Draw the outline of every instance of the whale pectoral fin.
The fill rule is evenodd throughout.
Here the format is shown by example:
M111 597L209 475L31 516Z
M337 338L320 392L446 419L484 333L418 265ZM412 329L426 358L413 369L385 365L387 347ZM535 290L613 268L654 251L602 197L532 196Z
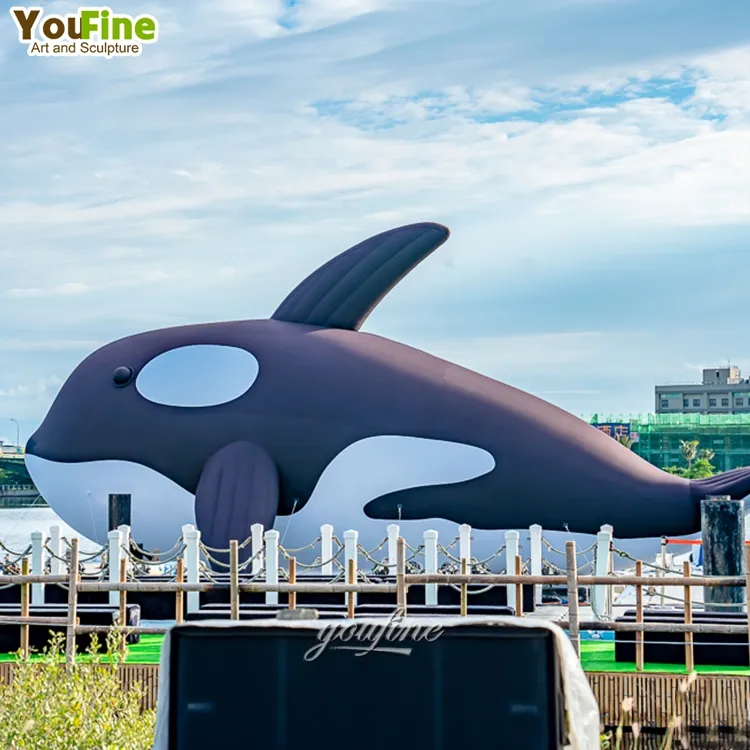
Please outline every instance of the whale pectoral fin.
M230 540L245 541L250 535L250 527L259 522L267 530L273 527L277 511L279 496L279 476L275 462L263 447L250 442L236 442L227 445L211 456L202 470L195 496L195 513L197 526L201 532L202 541L208 546L219 549L228 549ZM240 551L240 560L248 559L250 549L249 545ZM228 554L212 553L214 557L227 564Z
M446 227L433 223L420 223L393 229L372 237L347 250L320 267L297 286L280 305L273 315L273 319L296 323L343 329L358 330L373 309L388 292L419 263L448 239L449 231Z

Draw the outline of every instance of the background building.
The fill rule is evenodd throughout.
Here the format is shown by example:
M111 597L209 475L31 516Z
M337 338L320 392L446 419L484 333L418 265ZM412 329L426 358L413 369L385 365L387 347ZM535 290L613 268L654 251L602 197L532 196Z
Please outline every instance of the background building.
M660 385L655 386L655 409L657 414L693 413L698 414L750 414L750 378L743 379L739 368L735 366L704 369L702 384Z

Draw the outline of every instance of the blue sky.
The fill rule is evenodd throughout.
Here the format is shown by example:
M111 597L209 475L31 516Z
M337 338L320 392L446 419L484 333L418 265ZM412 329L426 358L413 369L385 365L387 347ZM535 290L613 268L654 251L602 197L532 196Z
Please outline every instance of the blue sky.
M750 280L750 4L737 0L530 0L525 3L470 0L221 0L188 2L131 2L112 11L153 13L160 20L160 40L135 59L48 59L27 57L8 14L0 19L0 301L0 439L15 440L14 417L28 438L71 369L96 346L130 333L168 325L267 316L299 280L332 255L372 233L411 221L438 220L452 228L452 239L393 291L367 321L366 330L404 341L545 397L574 413L649 411L655 382L693 381L699 368L731 359L750 375L747 292ZM45 12L75 12L73 3L49 3Z

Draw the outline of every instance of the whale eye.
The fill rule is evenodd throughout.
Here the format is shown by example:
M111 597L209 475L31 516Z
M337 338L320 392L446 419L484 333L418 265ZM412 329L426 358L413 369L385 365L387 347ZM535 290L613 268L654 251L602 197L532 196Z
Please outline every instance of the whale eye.
M122 387L128 384L131 380L133 376L133 370L129 367L125 366L121 366L116 368L113 374L113 382L117 387Z
M259 363L251 353L241 348L219 345L191 345L173 349L154 357L139 371L136 381L136 389L145 399L158 404L182 407L203 407L219 405L237 399L252 387L259 373Z

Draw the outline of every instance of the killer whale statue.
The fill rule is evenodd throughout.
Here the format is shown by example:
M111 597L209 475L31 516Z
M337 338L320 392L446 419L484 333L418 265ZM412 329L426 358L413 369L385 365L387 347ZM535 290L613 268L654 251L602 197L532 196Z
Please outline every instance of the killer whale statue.
M544 529L590 534L611 523L618 539L689 535L700 531L699 500L714 493L740 498L750 494L750 469L740 469L705 480L689 481L663 472L582 420L534 396L418 350L359 330L374 307L405 275L447 240L450 231L437 223L421 223L393 229L363 241L319 267L284 300L270 319L181 326L132 335L104 346L82 361L64 384L44 420L26 445L26 462L32 478L53 509L80 534L101 544L106 539L108 493L131 493L133 536L152 550L171 548L184 523L197 523L206 545L225 549L230 539L245 539L253 522L281 530L286 547L308 545L324 523L358 530L364 547L377 544L394 521L414 537L430 527L446 539L455 535L457 524L470 523L477 557L500 547L502 530L541 524Z

